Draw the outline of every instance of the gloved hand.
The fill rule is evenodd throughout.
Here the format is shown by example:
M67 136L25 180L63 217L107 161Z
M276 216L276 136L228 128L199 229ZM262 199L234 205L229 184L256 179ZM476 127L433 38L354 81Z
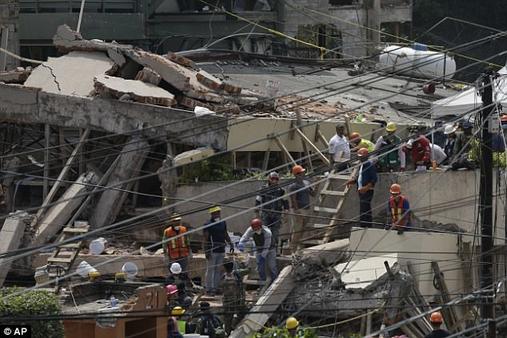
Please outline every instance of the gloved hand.
M230 248L229 252L232 253L236 252L235 251L233 243L230 247Z
M239 243L238 246L238 250L239 248L240 252L244 252L245 247L243 243Z

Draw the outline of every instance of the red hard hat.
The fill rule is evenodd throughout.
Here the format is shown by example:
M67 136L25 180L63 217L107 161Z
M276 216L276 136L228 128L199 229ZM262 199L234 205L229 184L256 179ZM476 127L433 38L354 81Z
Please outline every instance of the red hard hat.
M360 148L357 153L357 154L359 157L363 157L368 156L369 153L367 148Z
M352 132L354 133L351 133L349 138L351 142L352 141L359 141L361 139L361 135L357 132Z
M437 311L438 312L433 312L430 317L430 322L432 323L441 324L443 322L443 318L441 313Z
M395 183L396 184L392 184L390 188L390 193L393 194L400 194L401 192L401 186L399 184Z
M251 220L251 224L250 224L252 228L253 229L255 230L261 228L262 226L262 221L260 219L256 218L255 218Z
M295 175L302 173L306 171L301 165L295 165L292 169L292 174Z

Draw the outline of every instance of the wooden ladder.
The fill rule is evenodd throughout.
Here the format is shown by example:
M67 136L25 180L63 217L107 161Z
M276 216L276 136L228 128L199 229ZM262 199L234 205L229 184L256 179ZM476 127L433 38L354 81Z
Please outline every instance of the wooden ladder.
M61 286L60 281L65 279L65 277L71 269L72 265L77 257L83 243L83 238L75 242L59 245L48 259L48 276L50 280L55 280L55 292L58 292ZM58 239L57 243L64 242L73 237L87 233L89 228L89 224L79 222L80 226L68 227L63 228L62 232Z
M355 172L345 174L345 173L337 174L334 169L329 174L319 195L317 206L315 206L313 210L315 215L325 217L322 220L316 217L313 226L316 233L323 234L318 236L318 241L312 240L306 240L305 243L314 245L326 243L330 241L332 235L336 225L337 225L340 212L342 206L349 189L346 184L350 179L354 176Z

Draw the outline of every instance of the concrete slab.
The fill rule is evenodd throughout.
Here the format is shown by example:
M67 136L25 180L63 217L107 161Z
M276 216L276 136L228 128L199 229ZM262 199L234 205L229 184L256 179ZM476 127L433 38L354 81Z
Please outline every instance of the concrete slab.
M136 80L127 80L122 78L105 75L99 75L94 78L94 87L96 92L107 97L112 96L119 99L123 95L127 94L136 102L165 106L173 106L176 102L173 94L151 83L148 83Z
M31 218L26 212L17 212L19 213L12 214L7 218L5 220L2 228L0 232L0 253L6 253L10 251L18 249L21 243L25 230L25 229L30 222ZM0 266L2 267L0 270L0 287L2 286L9 271L12 263L12 261L5 261L5 259L0 259Z
M346 263L339 264L333 268L341 275L341 279L344 284L346 289L361 289L370 285L384 274L387 272L383 262L388 261L389 266L393 266L398 260L398 256L395 252L394 254L384 255L362 259L358 261L353 261Z
M94 77L104 74L114 66L114 62L108 58L106 54L99 52L79 52L75 51L58 58L48 58L48 60L34 69L24 84L25 86L39 88L46 92L77 96L89 96L94 89L93 84Z
M95 184L98 178L95 173L91 172L80 175L74 184L72 184L60 198L57 203L51 207L44 215L42 219L36 224L36 230L32 244L37 245L46 243L64 227L71 217L74 211L78 208L85 197L83 193L91 189L91 187L86 184ZM83 195L83 196L76 197L77 195ZM64 202L58 203L60 201L66 201Z
M464 287L463 282L464 278L462 268L462 263L458 254L458 235L426 232L406 232L402 235L397 235L397 231L388 231L380 229L365 229L353 228L350 239L350 248L354 253L351 260L359 263L362 259L384 255L397 254L397 260L402 267L406 266L407 262L411 262L414 274L414 280L420 291L428 300L432 300L432 296L438 293L433 284L433 272L431 266L431 261L438 261L442 271L445 271L445 278L450 294L461 293ZM353 268L354 264L350 264L349 270Z

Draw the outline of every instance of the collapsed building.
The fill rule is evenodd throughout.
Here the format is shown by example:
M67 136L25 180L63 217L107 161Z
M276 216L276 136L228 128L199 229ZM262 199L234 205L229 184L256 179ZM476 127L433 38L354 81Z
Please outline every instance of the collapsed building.
M5 221L0 233L0 253L54 242L53 251L36 256L15 273L32 276L35 268L47 267L48 277L59 282L58 288L70 280L57 278L76 271L78 264L86 260L104 276L114 276L126 262L136 262L138 279L163 278L167 272L160 252L142 250L141 245L158 241L168 214L159 205L173 205L195 229L205 221L204 209L215 203L224 205L225 214L252 207L255 192L263 182L254 177L229 190L224 182L203 183L202 173L190 170L192 165L226 150L233 155L224 159L241 179L248 176L253 167L261 172L279 165L284 173L302 153L308 157L304 164L315 169L327 165L326 147L338 120L375 140L384 121L398 122L401 135L407 135L407 126L429 123L431 103L455 93L451 85L437 88L437 93L423 93L424 81L374 73L355 78L353 64L333 65L235 53L196 53L157 55L126 45L86 39L63 25L54 37L54 45L66 54L33 67L0 74L0 90L2 129L2 181L4 214L24 209L34 213L12 213ZM254 320L241 322L232 336L242 337L268 323L279 323L288 312L297 312L310 321L318 309L323 325L360 316L364 322L351 321L350 331L374 332L386 316L391 322L429 309L431 304L443 304L456 294L472 292L478 284L476 270L467 264L474 249L474 198L478 183L473 172L434 172L424 173L382 174L373 205L385 205L390 183L399 181L408 196L413 196L413 210L427 231L408 232L401 237L386 230L352 228L357 217L357 195L343 186L348 177L338 175L318 176L322 182L314 210L316 216L312 237L305 240L309 255L288 265L261 298L252 299ZM101 256L80 249L90 240L87 232L107 226L136 215L140 221L102 233L114 245ZM445 313L446 321L455 328L465 325L456 319L474 309L450 308ZM401 328L412 336L419 336L430 329L424 318ZM248 213L230 220L230 231L240 234L247 227ZM204 254L196 253L192 262L201 278L205 267ZM497 201L499 224L503 224L503 201ZM0 260L5 267L13 263L7 257ZM0 276L3 283L9 269L5 268ZM446 260L445 268L431 263ZM281 257L279 261L288 264L291 257ZM496 234L503 234L505 228L497 226ZM381 206L375 216L383 217ZM210 192L202 201L196 198ZM499 263L499 274L506 272ZM280 316L269 315L279 310Z

